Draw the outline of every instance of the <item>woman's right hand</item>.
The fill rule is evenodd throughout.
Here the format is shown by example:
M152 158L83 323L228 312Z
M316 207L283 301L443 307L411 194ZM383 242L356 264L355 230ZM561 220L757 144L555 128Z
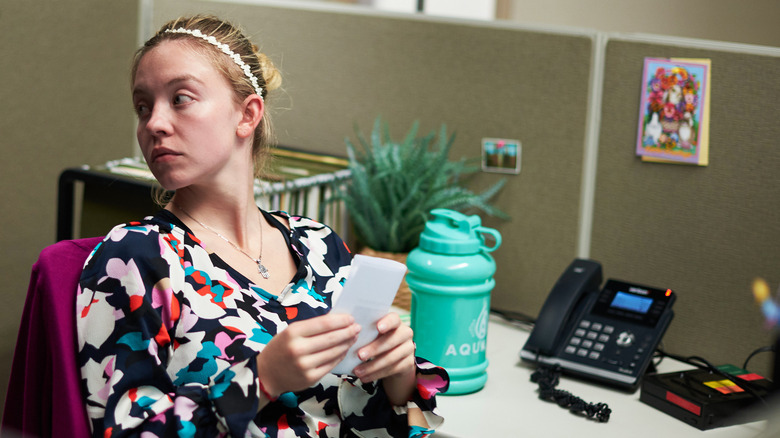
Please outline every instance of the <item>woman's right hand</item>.
M285 392L302 390L313 385L332 370L345 356L349 348L356 342L360 327L351 315L330 313L294 323L272 338L263 350L257 357L258 373L261 383L268 395L275 397Z

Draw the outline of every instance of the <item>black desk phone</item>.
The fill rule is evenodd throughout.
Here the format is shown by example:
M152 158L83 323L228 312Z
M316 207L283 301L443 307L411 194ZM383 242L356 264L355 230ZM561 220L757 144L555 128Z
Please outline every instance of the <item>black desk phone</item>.
M657 346L673 317L672 306L676 297L672 289L660 289L609 279L602 288L602 270L599 262L583 259L575 259L563 273L554 286L542 307L532 332L520 353L523 360L546 365L559 365L564 372L593 380L630 391L636 390Z

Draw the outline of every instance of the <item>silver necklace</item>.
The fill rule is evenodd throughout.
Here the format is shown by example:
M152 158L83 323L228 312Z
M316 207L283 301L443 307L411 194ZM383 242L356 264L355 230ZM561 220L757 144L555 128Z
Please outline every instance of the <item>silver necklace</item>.
M263 245L263 228L261 223L260 232L260 254L257 259L253 257L227 238L215 230L196 219L188 212L178 204L173 204L189 217L205 229L215 234L257 264L258 270L264 279L268 279L270 276L268 269L263 265L261 261Z

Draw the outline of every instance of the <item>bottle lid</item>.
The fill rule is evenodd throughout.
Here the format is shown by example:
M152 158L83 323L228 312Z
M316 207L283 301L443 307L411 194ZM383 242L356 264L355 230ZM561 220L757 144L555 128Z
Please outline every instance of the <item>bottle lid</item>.
M481 226L481 218L476 215L468 216L456 211L445 209L435 209L431 211L432 218L426 224L420 236L420 248L431 252L443 254L472 254L480 252L492 252L501 245L501 235L494 229ZM484 235L492 236L495 243L491 246L486 245Z

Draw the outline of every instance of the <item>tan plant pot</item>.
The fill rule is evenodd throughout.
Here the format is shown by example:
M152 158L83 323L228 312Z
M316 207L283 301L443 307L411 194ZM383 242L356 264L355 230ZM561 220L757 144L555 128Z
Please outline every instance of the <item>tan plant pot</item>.
M409 311L411 308L411 292L405 280L405 275L393 301L393 305L404 310ZM368 256L389 259L405 264L408 253L401 253L383 252L377 251L367 247L365 247L359 253Z

